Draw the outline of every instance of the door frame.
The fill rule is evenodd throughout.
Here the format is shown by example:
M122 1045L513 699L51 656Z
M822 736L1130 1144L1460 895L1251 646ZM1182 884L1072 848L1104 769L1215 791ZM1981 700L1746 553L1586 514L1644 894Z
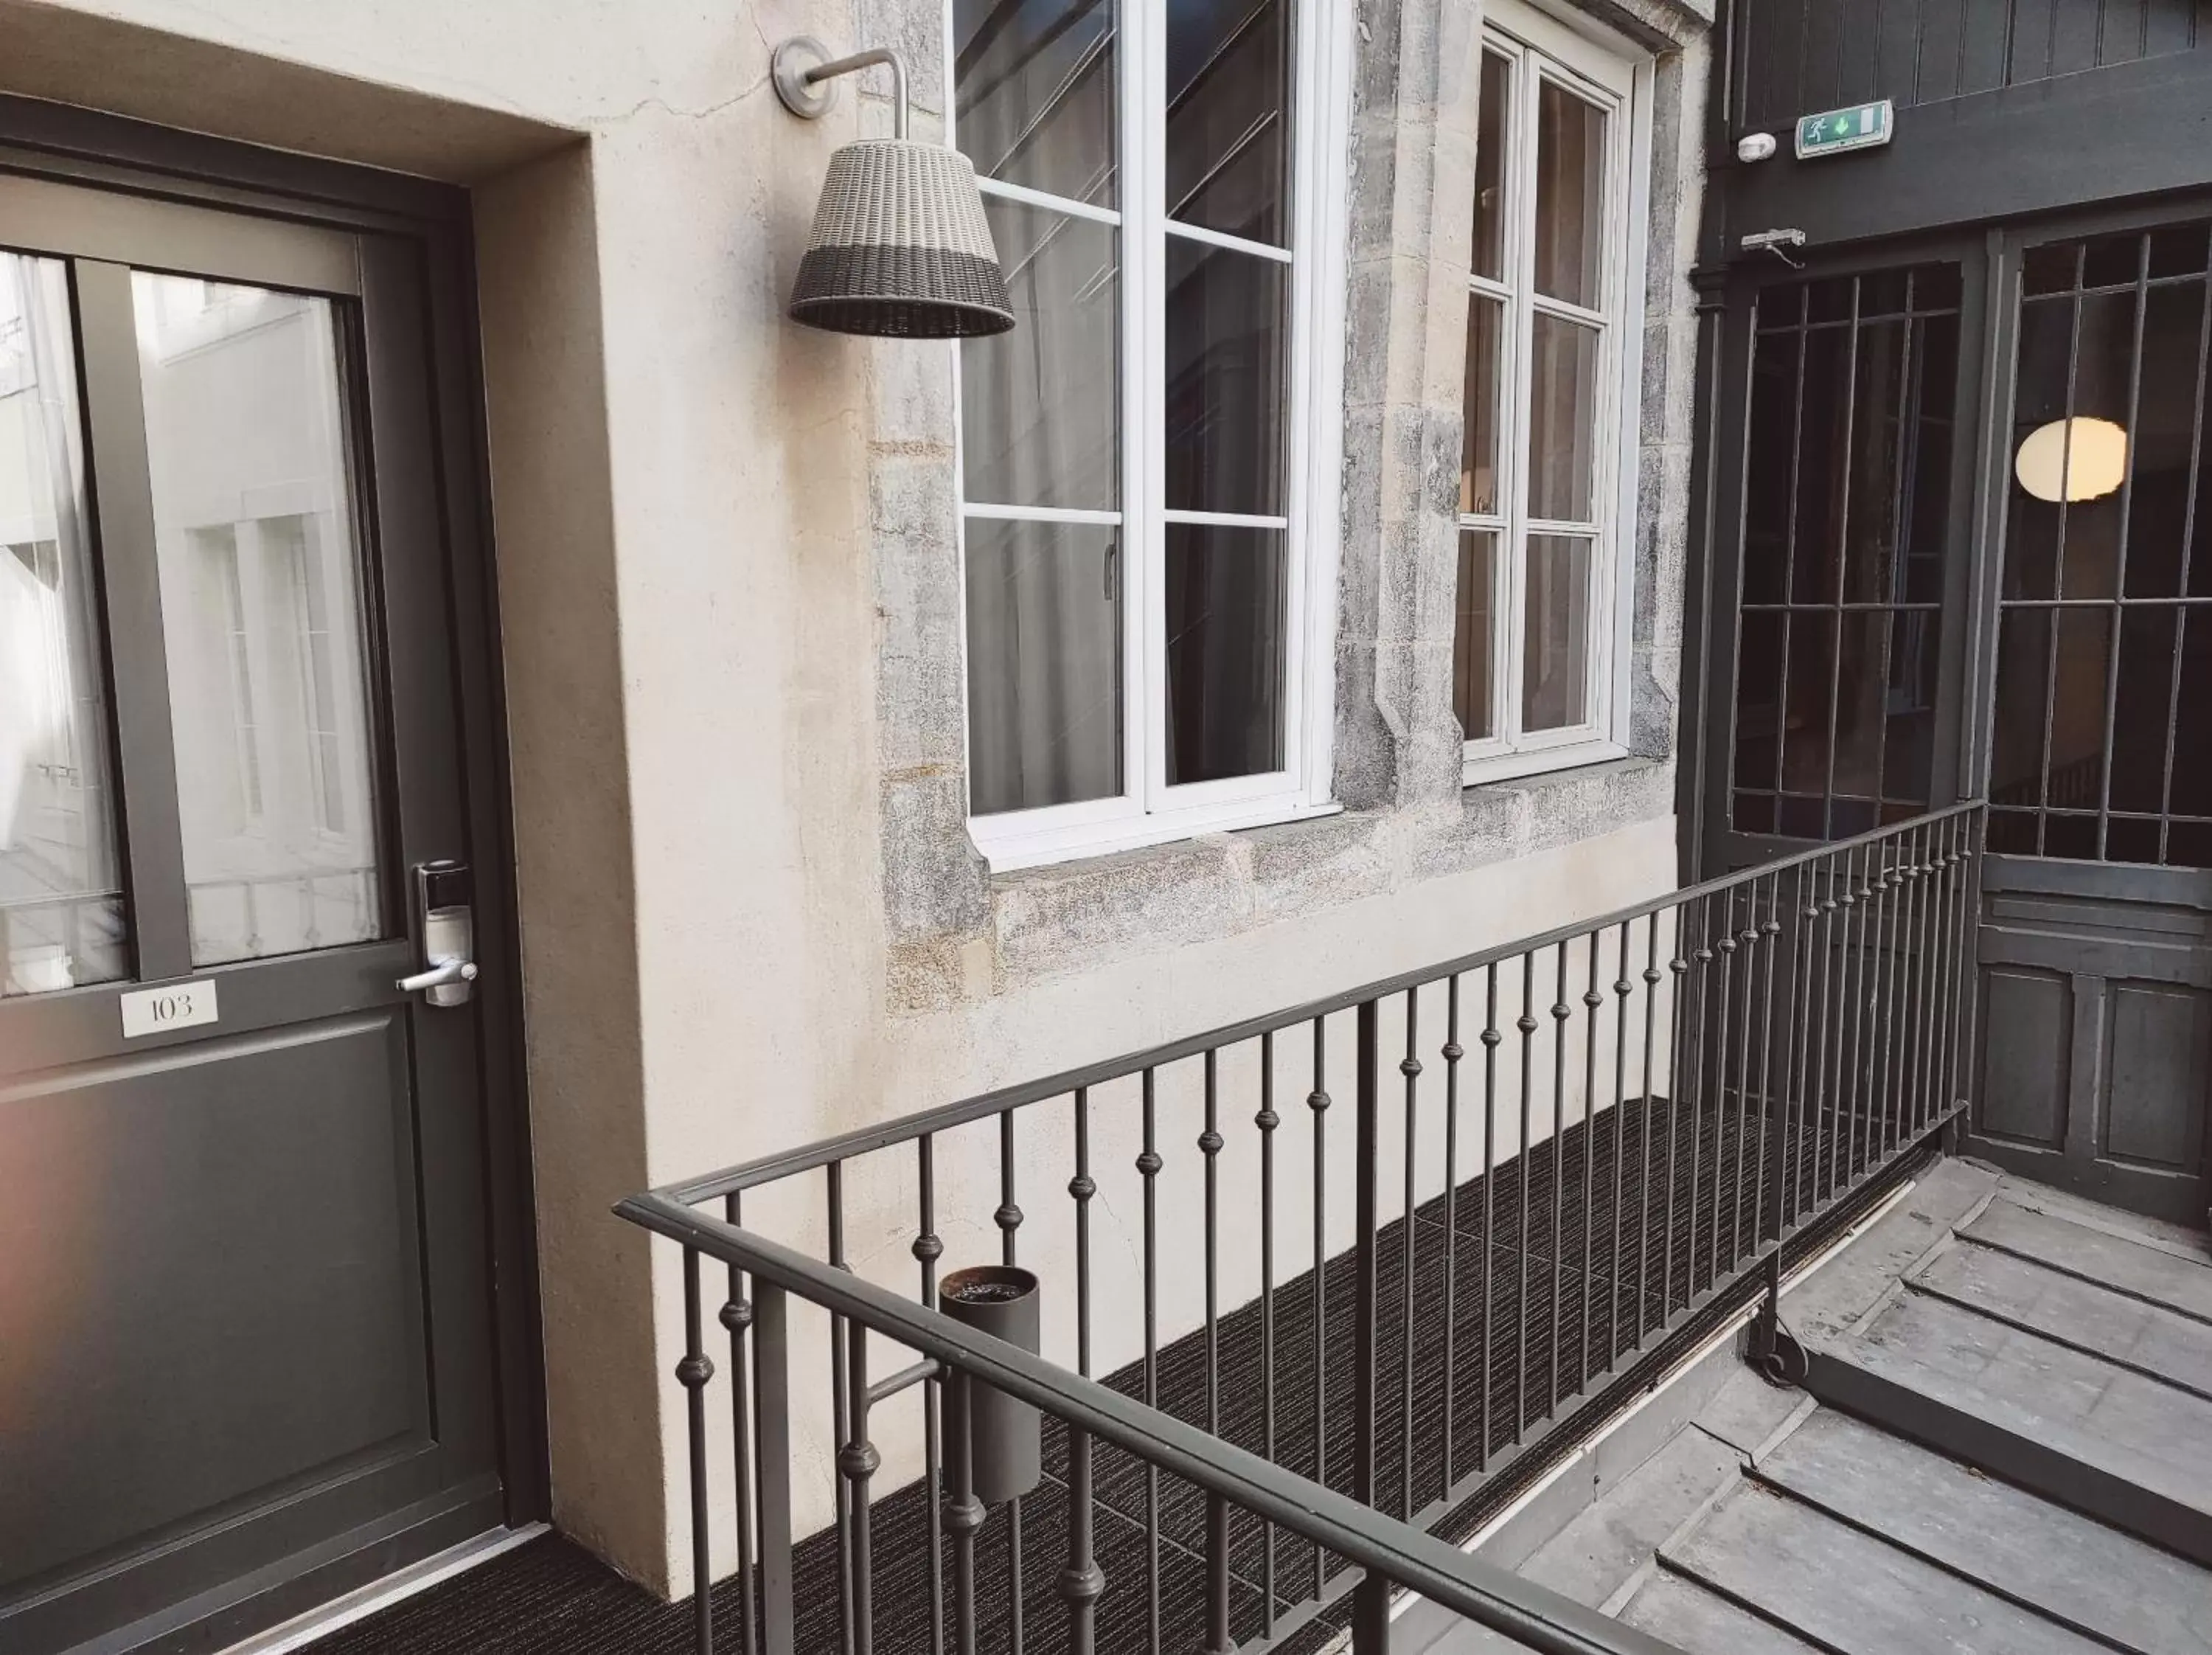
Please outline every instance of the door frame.
M434 493L446 541L445 571L455 647L448 666L455 684L465 820L477 871L474 886L476 956L485 968L475 988L482 1033L478 1091L482 1100L499 1464L507 1523L514 1526L550 1516L550 1479L516 912L515 857L476 294L471 196L458 186L173 130L64 105L0 94L0 174L40 179L287 222L374 233L420 271L429 361L421 365L436 420ZM340 1555L224 1605L219 1617L245 1631L310 1609L410 1561L376 1544Z

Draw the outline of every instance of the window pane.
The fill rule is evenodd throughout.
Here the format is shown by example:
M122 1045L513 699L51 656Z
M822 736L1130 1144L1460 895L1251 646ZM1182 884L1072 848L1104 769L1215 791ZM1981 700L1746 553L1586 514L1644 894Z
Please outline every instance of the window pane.
M381 934L359 563L345 433L343 367L331 301L138 272L133 277L194 963L205 964L361 941Z
M1555 298L1596 309L1601 303L1601 246L1604 195L1606 114L1603 111L1547 79L1538 90L1534 272L1537 290Z
M1528 514L1535 519L1587 522L1594 520L1595 417L1601 335L1595 328L1539 312L1533 317L1529 423Z
M1906 368L1906 324L1899 319L1863 325L1857 332L1847 482L1843 494L1846 514L1842 592L1846 602L1894 602L1901 594L1895 589L1901 417L1905 409L1904 382Z
M2183 545L2187 534L2193 433L2197 417L2199 368L2204 359L2204 287L2194 281L2185 285L2153 288L2146 295L2139 397L2130 455L2131 498L2128 519L2125 587L2130 596L2172 596L2180 593Z
M1494 641L1496 532L1489 531L1463 531L1459 536L1454 666L1455 708L1466 740L1481 739L1497 734L1492 699L1492 667Z
M1812 798L1815 821L1808 837L1823 837L1818 818L1828 786L1832 675L1836 647L1837 617L1832 612L1799 613L1789 616L1788 654L1783 735L1783 788L1787 793Z
M1122 791L1118 530L1112 526L970 520L964 524L970 808L977 815L1115 796Z
M2040 801L2045 721L2048 687L2051 610L2016 608L2002 614L2000 627L1989 796L1992 803L2033 806Z
M972 502L1111 510L1119 507L1120 416L1118 395L1119 304L1115 228L1084 219L986 198L985 209L1019 324L1008 333L962 343L963 498Z
M65 265L0 252L0 997L43 992L125 977L130 970L108 749L105 686L87 511L82 429Z
M2021 304L2011 451L2016 456L2022 442L2034 431L2065 417L2073 329L2073 301L2061 298ZM2002 595L2008 598L2047 598L2054 594L2062 506L2027 492L2008 465L2007 497L2007 548Z
M1166 504L1170 508L1272 514L1283 511L1283 423L1286 407L1285 266L1267 259L1233 252L1170 234L1166 248Z
M1770 611L1747 613L1741 620L1735 714L1735 729L1733 779L1735 788L1757 791L1772 790L1777 784L1781 727L1781 684L1783 639L1788 616Z
M1936 730L1936 701L1940 668L1941 613L1934 611L1914 611L1892 616L1887 727L1882 755L1882 794L1886 800L1924 806L1930 800Z
M1284 535L1278 530L1173 524L1167 527L1164 593L1167 637L1166 777L1172 785L1267 773L1283 769L1285 589Z
M1480 102L1472 266L1474 274L1495 280L1503 280L1506 212L1505 184L1510 92L1510 63L1500 55L1486 51L1482 59Z
M2166 758L2170 701L2178 665L2176 610L2164 607L2135 606L2121 611L2109 802L2112 810L2156 813L2164 808Z
M2047 800L2052 807L2094 811L2101 801L2106 758L2106 709L2115 612L2100 607L2056 611L2057 649L2047 788Z
M1115 205L1117 146L1115 7L1112 0L1031 0L1018 5L1001 0L955 0L953 24L957 140L980 174L1048 193L1109 207Z
M1581 537L1540 534L1528 537L1522 672L1522 727L1530 732L1559 728L1589 722L1588 691L1593 543Z
M1504 307L1503 302L1477 295L1470 296L1468 318L1462 470L1458 510L1463 514L1488 515L1500 511L1498 417L1502 365L1500 351Z
M1285 201L1290 108L1290 5L1282 0L1168 0L1167 16L1166 203L1170 218L1277 246L1287 245L1289 231Z
M1744 487L1743 602L1761 604L1783 601L1785 593L1791 502L1801 336L1795 332L1760 332L1754 339Z

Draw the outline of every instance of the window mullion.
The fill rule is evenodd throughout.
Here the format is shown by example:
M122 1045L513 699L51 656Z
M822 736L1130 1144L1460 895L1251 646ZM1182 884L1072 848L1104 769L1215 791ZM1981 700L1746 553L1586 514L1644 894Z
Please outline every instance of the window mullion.
M1528 641L1525 633L1528 570L1528 490L1533 463L1533 344L1534 231L1535 208L1535 97L1539 76L1534 54L1524 52L1515 56L1508 154L1509 223L1505 267L1510 288L1512 452L1501 613L1505 632L1497 727L1509 747L1517 747L1523 737L1522 715Z
M1141 812L1159 809L1164 784L1165 657L1164 586L1164 232L1162 223L1161 151L1164 133L1164 20L1152 6L1125 7L1119 126L1124 148L1121 248L1127 302L1121 355L1123 441L1125 462L1123 621L1127 666L1121 695L1128 794Z

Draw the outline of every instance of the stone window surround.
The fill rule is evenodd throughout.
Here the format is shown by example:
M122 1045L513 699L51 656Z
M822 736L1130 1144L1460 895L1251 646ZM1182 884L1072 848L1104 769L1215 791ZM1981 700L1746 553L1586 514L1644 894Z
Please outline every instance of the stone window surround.
M1673 812L1697 326L1689 281L1700 205L1711 0L1591 0L1578 9L1656 52L1635 523L1625 551L1633 562L1634 617L1620 668L1629 675L1626 758L1522 779L1464 788L1451 678L1464 340L1480 11L1477 0L1359 0L1353 73L1334 766L1339 813L993 875L968 832L952 352L890 342L871 350L870 511L878 597L877 717L880 837L890 1010L910 1014L991 996L1033 979L1160 951L1595 837ZM887 38L903 38L918 64L917 111L944 106L942 9L871 0ZM888 125L879 101L863 118Z

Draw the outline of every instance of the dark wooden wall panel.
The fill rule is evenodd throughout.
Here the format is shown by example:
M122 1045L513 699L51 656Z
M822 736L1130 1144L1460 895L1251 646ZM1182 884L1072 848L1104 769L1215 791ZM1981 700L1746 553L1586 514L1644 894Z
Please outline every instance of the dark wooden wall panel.
M1989 970L1985 978L1984 1026L2000 1022L2020 1031L2020 1037L1989 1047L1982 1090L1979 1129L1993 1136L2056 1150L2063 1144L2066 1130L2072 1013L2069 980L2057 974L2008 967Z
M1746 129L1785 128L1800 114L1883 96L1910 107L2195 49L2206 36L2204 0L1839 0L1826 5L1800 0L1747 0L1741 17L1739 109Z

